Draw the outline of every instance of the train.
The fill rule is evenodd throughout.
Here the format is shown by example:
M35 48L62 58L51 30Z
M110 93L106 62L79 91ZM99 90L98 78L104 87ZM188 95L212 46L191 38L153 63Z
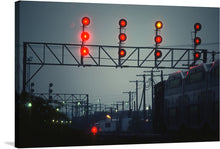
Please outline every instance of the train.
M219 59L211 63L204 63L196 66L190 67L189 71L179 71L175 73L170 74L167 80L159 83L154 86L155 90L155 97L153 103L154 113L153 122L153 126L155 130L160 131L181 131L179 130L201 131L205 130L219 132Z
M186 71L178 71L174 73L169 74L168 79L160 82L154 85L154 98L152 102L152 127L144 127L143 126L147 125L146 121L142 119L145 124L137 127L142 127L142 129L147 129L152 128L154 133L173 132L177 132L181 131L184 133L191 132L201 132L205 131L209 133L215 132L219 133L219 59L218 59L210 63L204 63L191 67ZM132 124L136 125L134 117L135 117L134 111L132 116L130 118L124 117L121 119L109 119L101 120L97 122L93 125L98 131L94 133L105 134L116 132L132 132ZM142 115L140 111L139 116Z

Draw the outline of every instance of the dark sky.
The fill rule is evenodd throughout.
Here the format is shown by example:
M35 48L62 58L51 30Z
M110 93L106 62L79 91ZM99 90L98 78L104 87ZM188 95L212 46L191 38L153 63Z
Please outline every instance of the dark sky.
M208 51L219 50L218 44L212 44L219 42L219 8L185 7L151 6L141 5L86 4L74 3L57 3L35 2L21 2L20 13L20 38L19 42L21 47L24 41L37 42L80 43L81 23L81 18L87 16L91 18L91 23L87 28L91 35L91 39L87 42L88 44L111 45L118 45L118 22L121 18L125 18L128 23L126 31L128 38L125 45L130 46L154 46L155 29L154 25L157 20L162 20L164 27L160 33L163 37L163 42L160 47L167 47L192 48L192 39L191 35L194 23L199 22L202 24L202 29L198 34L202 40L202 44L198 47L208 49ZM48 92L48 83L53 82L53 90L57 93L88 93L90 98L90 102L97 102L100 98L102 103L109 104L116 101L128 100L128 95L121 92L126 91L135 91L135 83L128 83L132 80L143 80L135 75L142 74L146 69L126 69L104 68L92 68L48 66L44 66L32 81L35 83L35 92ZM151 97L151 90L146 90L147 96ZM151 98L147 98L146 105L151 104ZM179 70L166 70L165 73L175 72ZM141 94L142 89L142 84L140 84L139 94ZM156 82L160 81L157 77ZM20 54L23 53L21 48ZM22 67L20 71L22 72Z

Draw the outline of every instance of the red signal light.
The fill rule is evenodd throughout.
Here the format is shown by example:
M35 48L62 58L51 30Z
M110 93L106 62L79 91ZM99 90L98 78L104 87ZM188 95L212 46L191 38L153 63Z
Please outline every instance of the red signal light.
M201 56L201 53L199 52L194 52L194 58L195 60L199 60Z
M122 33L120 33L119 36L119 40L121 41L125 41L127 39L126 34Z
M122 57L126 56L126 51L124 49L120 49L119 52L119 56Z
M89 38L89 33L87 32L83 32L82 31L81 36L82 41L87 41Z
M155 53L154 54L156 58L160 58L162 56L162 52L159 50L155 50Z
M163 23L161 21L157 21L155 24L156 29L161 29L163 27Z
M201 29L201 24L199 23L195 23L194 26L195 31L200 31Z
M127 23L128 22L124 19L121 19L119 22L120 27L126 27Z
M91 130L91 132L95 135L98 131L96 127L94 125Z
M159 35L158 34L155 38L155 42L158 44L162 42L162 37Z
M83 17L81 21L82 21L82 24L86 26L90 24L90 19L87 17Z
M80 52L82 56L85 56L89 54L89 49L86 47L81 47L81 48Z
M201 40L200 37L196 37L194 40L195 45L200 45L201 44Z

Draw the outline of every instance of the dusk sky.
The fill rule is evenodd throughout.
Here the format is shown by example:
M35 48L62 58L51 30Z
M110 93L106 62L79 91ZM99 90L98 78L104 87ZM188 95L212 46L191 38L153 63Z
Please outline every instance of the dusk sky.
M194 23L199 22L202 24L202 28L198 35L202 38L202 43L198 48L208 49L208 51L219 51L219 8L185 7L152 6L140 5L87 4L73 3L57 3L35 2L21 2L20 13L20 36L19 43L21 58L23 53L22 48L24 42L40 42L63 43L73 43L80 44L81 22L81 17L88 16L91 20L91 24L85 29L91 33L91 39L86 44L111 45L118 46L118 22L121 18L125 18L128 23L126 29L127 39L125 43L126 46L154 46L155 27L154 25L157 20L161 20L164 25L160 33L163 39L162 47L192 48L192 38L191 33L193 30ZM123 91L135 91L135 83L128 83L132 80L142 80L142 77L136 77L137 74L143 74L143 71L151 69L111 68L83 67L61 66L44 66L31 82L35 82L35 92L48 92L48 85L51 81L54 85L53 90L54 93L89 93L90 102L96 102L101 98L101 103L110 104L114 101L128 100L128 94L122 94ZM147 98L146 104L151 106L151 90L146 90ZM178 71L179 70L164 70L165 74ZM141 95L142 89L142 84L139 84L139 95ZM22 73L22 64L21 62L19 72ZM31 66L31 71L37 68ZM161 81L157 77L156 82Z

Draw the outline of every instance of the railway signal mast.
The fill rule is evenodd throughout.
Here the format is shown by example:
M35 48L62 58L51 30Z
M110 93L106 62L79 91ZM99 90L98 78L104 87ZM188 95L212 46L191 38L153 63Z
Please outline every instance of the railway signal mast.
M90 23L90 19L87 17L83 17L81 21L82 25L83 25L82 28L81 38L82 42L80 51L81 55L81 65L83 65L83 58L89 54L89 50L85 45L84 47L85 42L89 40L90 36L88 32L85 31L85 27L89 25Z
M195 23L194 26L194 50L195 50L193 54L194 58L194 65L196 61L200 59L201 55L201 53L200 52L196 50L198 45L202 44L201 43L201 38L197 36L197 32L201 30L201 24L199 23Z
M119 22L119 28L120 26L119 31L119 37L118 35L119 40L119 44L118 57L118 65L121 66L121 58L126 56L126 50L121 47L122 43L127 39L127 37L125 33L124 34L125 28L127 25L127 21L124 19L120 19Z
M155 32L156 34L154 39L155 41L155 50L154 54L155 58L155 66L157 66L157 62L156 64L157 59L158 59L162 56L162 52L159 50L158 49L159 45L162 41L162 39L163 41L162 36L158 35L158 33L160 30L161 28L162 30L163 24L161 21L157 21L155 24L156 29Z

